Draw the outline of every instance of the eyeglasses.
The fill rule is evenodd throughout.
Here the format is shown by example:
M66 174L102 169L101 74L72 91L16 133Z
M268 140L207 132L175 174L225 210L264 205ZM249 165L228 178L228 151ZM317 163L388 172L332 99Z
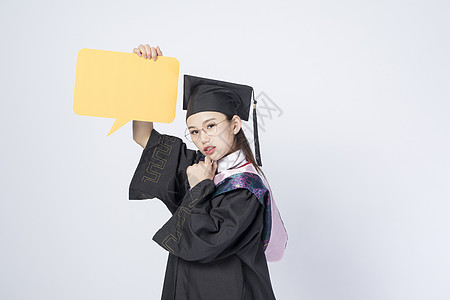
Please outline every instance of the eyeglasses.
M209 121L205 121L202 125L202 129L207 135L211 136L215 136L217 133L217 125L227 120L228 119L225 119L217 123L211 120ZM190 141L195 143L199 139L200 133L198 129L194 127L190 127L192 128L186 128L185 133L185 135L186 139Z

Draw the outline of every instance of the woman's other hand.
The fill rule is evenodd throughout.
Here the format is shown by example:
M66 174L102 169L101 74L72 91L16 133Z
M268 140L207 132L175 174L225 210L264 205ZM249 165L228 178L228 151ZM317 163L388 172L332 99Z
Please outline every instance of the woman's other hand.
M197 184L202 181L206 179L210 179L213 180L217 169L217 163L215 160L212 165L210 156L206 156L204 161L199 161L199 163L193 165L188 167L186 171L187 174L190 187L192 188Z
M153 47L149 47L151 46L148 44L143 45L141 43L138 47L133 49L133 53L135 53L145 59L154 59L154 62L157 58L157 56L163 56L161 49L160 50L159 46Z

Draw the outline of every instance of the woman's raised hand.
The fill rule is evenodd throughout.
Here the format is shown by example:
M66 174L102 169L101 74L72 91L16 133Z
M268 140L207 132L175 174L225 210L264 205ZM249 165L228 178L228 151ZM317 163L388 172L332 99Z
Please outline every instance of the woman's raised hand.
M190 187L192 188L200 182L206 179L210 179L213 180L215 176L215 173L217 169L217 161L215 161L211 164L212 160L211 160L210 156L206 156L204 162L200 161L196 164L194 164L188 167L186 171Z
M155 47L150 47L149 44L145 44L145 45L140 44L138 47L133 49L133 53L135 53L145 59L154 59L154 61L156 60L157 56L163 56L161 49L160 49L158 45L155 49Z

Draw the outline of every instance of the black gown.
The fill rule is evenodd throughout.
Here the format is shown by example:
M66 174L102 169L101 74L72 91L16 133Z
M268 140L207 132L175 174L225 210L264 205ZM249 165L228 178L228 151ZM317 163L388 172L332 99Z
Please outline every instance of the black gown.
M271 300L275 299L261 237L263 229L263 218L264 208L253 193L246 189L235 189L211 198L216 186L212 180L205 179L190 189L186 173L187 167L200 160L201 152L188 149L181 139L173 136L160 134L153 129L130 184L129 191L129 200L151 199L155 197L161 200L173 215L156 233L152 239L169 252L161 299L166 300L180 299L187 300Z

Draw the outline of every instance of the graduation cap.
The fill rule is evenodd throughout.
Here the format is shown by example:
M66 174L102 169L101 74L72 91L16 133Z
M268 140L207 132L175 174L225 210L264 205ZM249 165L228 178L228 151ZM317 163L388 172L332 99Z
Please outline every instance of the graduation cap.
M189 75L184 75L184 83L183 110L187 110L186 115L186 119L193 114L204 111L214 111L223 113L229 116L238 115L243 121L248 121L252 95L254 103L253 108L253 122L255 149L255 157L258 165L262 166L260 154L257 126L256 104L257 102L254 97L254 92L251 86L205 78Z

